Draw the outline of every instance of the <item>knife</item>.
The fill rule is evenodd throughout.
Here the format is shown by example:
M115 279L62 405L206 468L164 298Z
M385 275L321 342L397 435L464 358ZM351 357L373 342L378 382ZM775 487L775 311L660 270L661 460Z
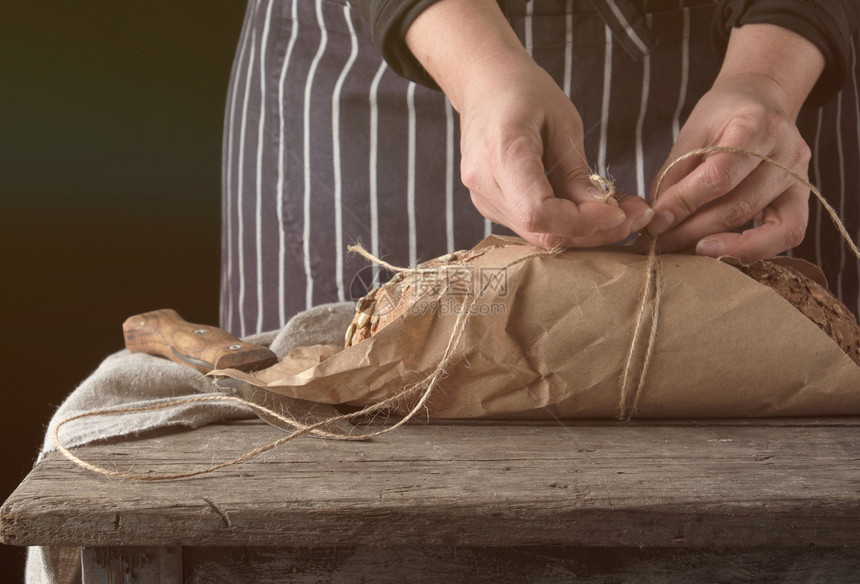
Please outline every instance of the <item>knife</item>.
M195 324L185 321L174 309L162 309L131 316L122 324L126 348L130 351L162 356L206 374L215 369L233 368L248 372L254 372L276 364L279 360L276 354L264 346L246 342L217 327ZM219 392L235 396L274 411L303 425L312 425L331 418L339 418L340 414L331 404L323 404L282 395L232 378L215 378L214 382ZM333 419L319 428L325 432L341 435L349 435L354 428L346 419ZM268 423L280 429L293 432L296 428L275 417L254 409L258 416Z

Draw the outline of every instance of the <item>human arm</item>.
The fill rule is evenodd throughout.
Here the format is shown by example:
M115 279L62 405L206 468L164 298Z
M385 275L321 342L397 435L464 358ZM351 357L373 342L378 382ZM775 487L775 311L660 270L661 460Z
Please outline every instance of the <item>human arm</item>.
M806 175L810 153L795 124L798 113L825 67L825 58L816 45L801 35L773 24L749 24L732 30L722 68L711 89L698 102L684 126L664 166L688 151L713 145L741 148L769 156L802 175ZM651 194L656 215L648 230L659 235L659 247L666 252L695 247L698 253L711 256L730 255L749 261L781 252L800 243L806 228L808 189L780 169L753 157L728 153L714 153L684 161L671 170L658 193ZM742 233L732 232L754 219L757 226Z
M773 24L796 33L813 43L825 57L825 68L807 100L807 106L816 107L824 103L842 88L853 66L852 36L860 24L860 3L856 0L828 0L824 2L816 0L718 0L711 31L713 46L724 55L732 30L750 24Z
M646 225L653 215L641 199L628 196L619 204L603 202L604 196L587 178L591 174L584 155L582 122L576 108L547 73L525 51L494 0L442 0L428 7L414 20L405 35L408 48L449 98L461 117L461 174L476 207L488 219L507 226L531 243L544 247L601 245L616 242Z

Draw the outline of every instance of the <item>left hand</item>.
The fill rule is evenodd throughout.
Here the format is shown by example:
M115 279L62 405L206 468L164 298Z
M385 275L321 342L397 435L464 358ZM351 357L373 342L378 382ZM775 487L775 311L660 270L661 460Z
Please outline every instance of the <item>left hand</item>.
M736 153L714 152L681 161L670 170L660 188L661 192L651 194L655 216L649 227L652 234L660 234L658 245L662 251L676 251L695 247L698 254L715 257L729 255L748 262L776 254L800 244L807 226L809 189L780 168L755 157ZM711 145L734 147L769 156L806 178L811 153L790 115L778 107L773 80L766 77L748 75L720 80L698 103L691 114L658 177L672 161L688 152ZM753 220L756 225L740 233L734 231Z
M799 244L804 235L808 217L808 188L776 166L753 156L731 153L715 152L682 161L671 169L662 184L659 193L651 192L651 200L655 215L648 230L658 237L658 248L663 251L677 251L695 247L697 254L711 256L730 255L747 262L777 254ZM824 68L824 57L815 45L800 35L774 25L755 24L733 29L721 71L711 89L698 102L681 131L667 161L657 176L677 158L691 151L710 146L725 146L743 149L770 157L805 178L811 152L798 131L795 121L805 100ZM754 226L740 233L734 231L755 220Z

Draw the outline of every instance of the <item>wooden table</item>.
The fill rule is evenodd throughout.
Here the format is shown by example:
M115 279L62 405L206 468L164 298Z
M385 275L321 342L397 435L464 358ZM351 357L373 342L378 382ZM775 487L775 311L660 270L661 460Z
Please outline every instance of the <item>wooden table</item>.
M409 425L372 441L347 443L303 438L241 464L195 478L153 483L114 480L77 467L55 452L32 471L1 509L0 534L7 545L80 546L84 582L228 582L232 584L282 582L568 582L860 582L860 419L701 422L569 423ZM279 431L257 421L247 421L82 448L77 452L92 462L121 470L172 472L205 466L276 438Z

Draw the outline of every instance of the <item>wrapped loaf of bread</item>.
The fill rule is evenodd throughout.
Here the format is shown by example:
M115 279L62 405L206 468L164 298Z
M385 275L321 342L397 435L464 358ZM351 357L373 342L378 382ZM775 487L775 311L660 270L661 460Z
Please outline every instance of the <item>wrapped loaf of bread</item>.
M649 258L622 247L545 253L516 238L490 236L473 249L446 255L401 273L360 301L344 347L320 346L299 348L281 363L252 375L230 370L219 372L285 395L318 402L364 406L389 398L437 373L448 345L453 345L440 380L425 404L428 416L440 418L489 417L496 418L733 417L758 416L841 415L860 414L860 332L854 315L828 292L814 266L785 258L748 265L685 254L663 254L659 314L651 342L630 348L641 324L640 307ZM395 409L406 412L415 398L414 394ZM621 386L632 378L634 391L625 396ZM650 329L653 314L645 314Z

